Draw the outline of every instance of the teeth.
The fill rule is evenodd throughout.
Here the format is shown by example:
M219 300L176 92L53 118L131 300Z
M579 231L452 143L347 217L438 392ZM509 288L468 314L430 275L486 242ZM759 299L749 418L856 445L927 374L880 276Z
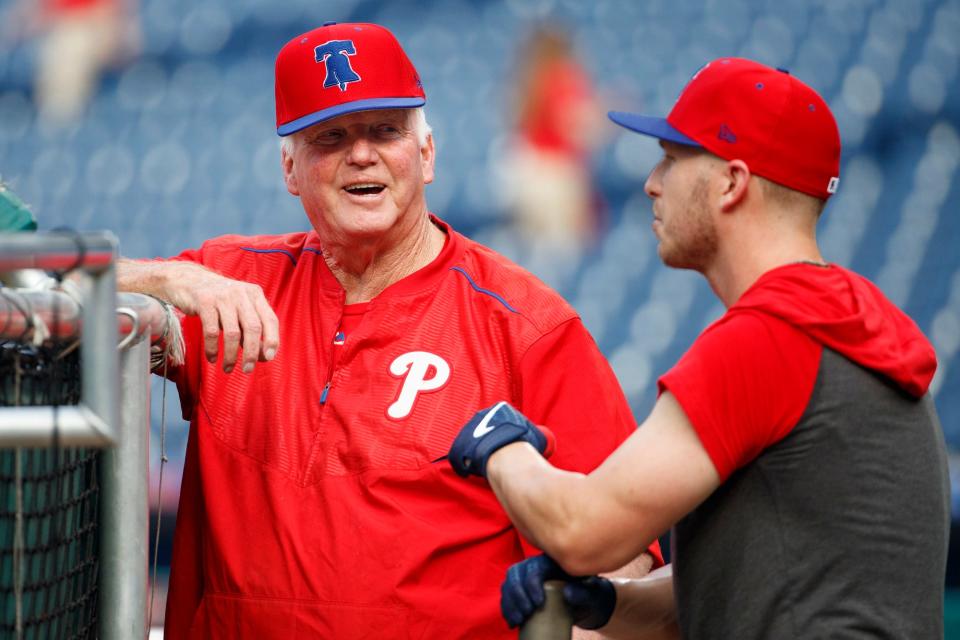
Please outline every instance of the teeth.
M384 185L377 183L360 183L356 184L350 185L345 188L349 191L359 190L366 189L372 189L383 188Z

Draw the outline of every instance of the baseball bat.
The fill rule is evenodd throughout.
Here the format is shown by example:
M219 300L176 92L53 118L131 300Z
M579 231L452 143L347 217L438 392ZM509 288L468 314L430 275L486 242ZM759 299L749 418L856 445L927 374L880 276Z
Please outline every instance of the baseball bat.
M545 601L542 607L533 614L521 628L519 635L520 640L571 640L572 634L573 620L564 600L563 595L564 582L560 580L549 580L544 583Z

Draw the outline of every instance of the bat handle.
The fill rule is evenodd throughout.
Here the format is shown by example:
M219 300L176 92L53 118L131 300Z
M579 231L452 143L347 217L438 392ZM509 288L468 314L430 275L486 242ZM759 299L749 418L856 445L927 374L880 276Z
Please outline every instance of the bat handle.
M544 582L545 600L543 606L531 615L521 628L519 634L519 640L570 640L572 636L573 621L571 613L568 609L563 597L564 582L560 580L549 580Z

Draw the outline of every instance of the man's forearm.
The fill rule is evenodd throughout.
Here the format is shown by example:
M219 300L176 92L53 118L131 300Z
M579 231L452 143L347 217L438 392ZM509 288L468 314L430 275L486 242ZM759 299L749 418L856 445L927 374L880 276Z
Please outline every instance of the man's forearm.
M147 294L172 303L186 313L194 315L197 311L190 302L183 294L189 287L198 285L206 278L218 275L198 264L182 261L142 261L120 258L117 263L117 290Z
M124 258L119 258L117 262L117 291L144 293L155 295L162 285L162 274L164 269L169 268L169 264L163 262L141 261Z
M228 278L195 263L184 261L136 261L121 258L117 265L117 290L149 294L171 303L186 314L199 316L202 326L205 355L210 362L216 361L220 347L219 342L222 334L222 365L225 372L230 373L237 362L239 350L243 350L242 370L246 373L252 372L257 361L268 361L273 359L279 346L279 323L260 286Z
M525 537L552 557L572 575L585 575L618 569L641 552L645 545L626 553L621 549L604 549L594 534L603 520L595 515L586 476L554 468L528 443L515 443L502 448L491 456L487 469L487 478L498 498L517 528Z
M573 575L590 575L616 569L641 553L660 535L714 491L719 484L719 474L675 397L668 391L662 394L648 419L604 461L587 476L554 469L530 444L510 444L489 454L486 476L511 519L524 534Z

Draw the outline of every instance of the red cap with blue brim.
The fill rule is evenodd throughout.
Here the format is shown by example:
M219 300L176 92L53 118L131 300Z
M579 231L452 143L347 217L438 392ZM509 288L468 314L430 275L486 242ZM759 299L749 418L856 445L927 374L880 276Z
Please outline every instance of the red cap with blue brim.
M289 41L278 54L275 67L276 122L278 135L285 136L318 123L352 112L382 109L415 108L425 104L425 94L416 70L392 33L379 25L360 23L326 23L321 27L303 34Z
M841 142L836 122L826 102L811 88L785 71L740 58L721 58L708 63L697 72L682 91L666 119L612 111L609 116L612 121L633 131L675 143L701 147L722 158L743 160L753 173L787 187L824 200L836 191L839 181Z
M700 147L699 143L685 135L670 125L665 118L646 116L624 112L610 111L607 116L615 123L633 131L679 144Z

